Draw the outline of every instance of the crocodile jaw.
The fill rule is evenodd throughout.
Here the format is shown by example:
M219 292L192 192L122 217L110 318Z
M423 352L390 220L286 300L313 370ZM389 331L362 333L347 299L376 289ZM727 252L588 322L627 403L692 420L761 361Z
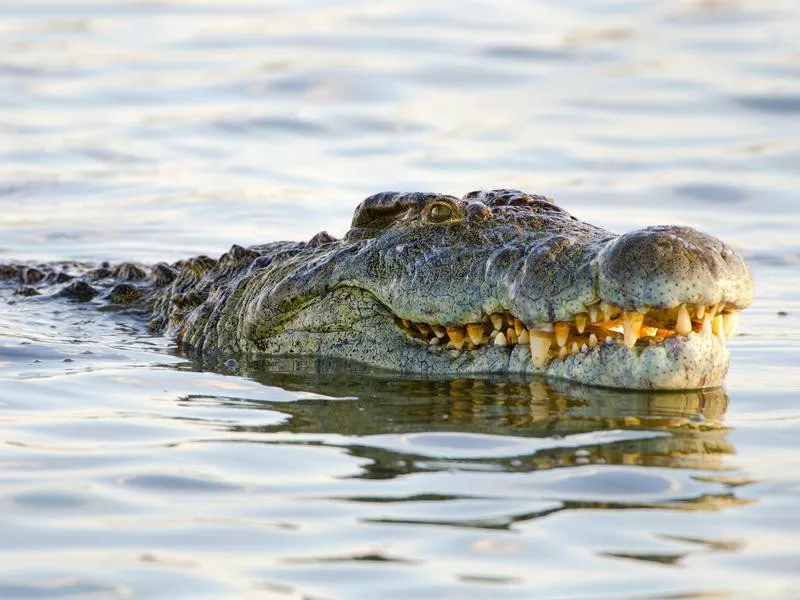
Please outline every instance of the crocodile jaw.
M255 352L286 356L315 355L339 358L383 369L429 376L475 376L489 374L541 375L597 386L632 389L665 390L711 388L722 385L728 367L729 353L725 346L725 332L701 328L684 335L674 333L659 343L650 345L640 342L632 347L626 346L623 333L611 331L611 335L593 345L584 344L579 348L565 346L559 358L557 341L553 339L553 352L545 364L535 364L529 342L499 345L492 343L469 347L470 341L463 341L460 349L454 348L445 334L443 346L433 345L419 334L415 337L389 309L368 292L357 288L344 287L315 298L311 304L301 307L276 330L256 340L251 349ZM328 318L335 313L338 326L333 329ZM432 329L428 332L432 340L436 336ZM526 329L523 338L531 334Z

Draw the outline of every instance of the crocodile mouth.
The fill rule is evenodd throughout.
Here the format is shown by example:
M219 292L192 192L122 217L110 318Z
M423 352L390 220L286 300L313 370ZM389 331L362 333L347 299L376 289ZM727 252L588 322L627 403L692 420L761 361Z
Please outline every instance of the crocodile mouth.
M564 361L572 355L589 353L594 347L618 344L631 349L644 349L661 345L674 336L688 336L692 333L718 338L722 344L736 333L740 310L732 303L723 301L710 305L684 303L671 308L656 308L625 311L611 302L601 301L588 307L586 311L574 315L570 320L532 324L525 323L509 312L486 315L483 321L449 326L412 321L396 317L396 324L412 342L425 345L434 353L449 351L471 352L486 346L506 347L512 350L516 346L529 346L533 367L542 368L554 361Z

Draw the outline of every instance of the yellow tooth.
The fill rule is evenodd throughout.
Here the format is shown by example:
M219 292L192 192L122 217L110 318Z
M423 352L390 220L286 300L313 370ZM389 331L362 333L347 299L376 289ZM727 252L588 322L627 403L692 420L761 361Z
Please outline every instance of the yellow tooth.
M566 347L562 346L559 350L559 359L563 360L568 356L568 352Z
M656 336L658 329L654 327L643 326L640 333L641 336Z
M735 333L738 324L739 316L739 311L731 311L723 314L723 328L726 338L731 338Z
M439 345L441 340L437 337L434 337L429 340L429 345L431 346L435 346Z
M570 323L566 322L556 322L554 325L555 338L559 346L564 347L567 341L570 329Z
M712 319L712 323L711 325L713 334L720 337L723 337L724 331L724 322L722 314L718 314Z
M586 343L583 343L580 349L581 352L584 353L588 352L588 347Z
M710 312L706 312L702 318L702 322L701 331L708 334L712 332L712 325L713 316Z
M518 338L518 343L521 344L529 344L530 340L530 338L529 333L527 329L524 329L519 333Z
M578 333L582 333L585 329L589 316L585 313L581 313L576 315L574 319L576 327Z
M590 346L594 346L598 345L598 339L594 333L591 333L589 337L589 344Z
M542 367L547 363L549 356L549 351L551 343L551 337L548 333L533 331L530 334L530 347L532 360L534 367Z
M494 329L499 331L503 329L503 323L504 319L502 314L495 313L495 314L490 315L490 319L493 325Z
M620 308L612 303L603 301L601 304L601 309L603 312L606 320L610 320L620 312Z
M578 353L580 349L577 343L578 342L573 342L570 351L571 349L571 354L576 354Z
M427 324L421 323L417 323L416 326L417 330L424 336L422 337L428 337L430 333L430 328Z
M696 317L699 319L703 319L706 311L706 307L702 304L698 304L696 308Z
M445 328L441 326L432 326L432 329L437 338L441 339L445 336L447 332Z
M515 318L513 326L514 326L515 332L519 338L520 333L524 330L524 326L521 321Z
M456 349L461 349L463 344L464 338L465 333L463 328L457 327L447 327L446 330L451 342Z
M624 344L629 348L633 348L638 340L644 319L644 315L635 311L624 312L622 318L624 337Z
M405 328L410 328L411 324L411 322L410 321L406 319L402 319L402 323Z
M506 336L509 344L514 345L518 342L518 337L514 328L509 326L506 331Z
M590 320L593 323L598 322L599 318L599 314L598 305L596 304L588 307L588 312Z
M494 339L494 345L499 346L506 346L507 344L507 340L505 335L501 332L499 333L498 333Z
M466 328L469 337L474 344L478 345L480 342L483 335L483 331L484 327L482 323L473 324L468 324Z
M692 331L691 320L687 309L686 304L681 304L678 311L678 315L675 330L679 335L686 335Z

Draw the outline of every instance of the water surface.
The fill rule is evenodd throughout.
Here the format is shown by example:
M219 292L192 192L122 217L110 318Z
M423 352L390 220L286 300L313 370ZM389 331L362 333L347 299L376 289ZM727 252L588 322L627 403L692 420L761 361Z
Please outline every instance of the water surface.
M0 260L169 260L279 239L307 239L322 229L343 235L356 203L373 192L394 188L463 194L475 188L514 187L548 195L583 220L617 231L658 223L686 224L711 232L736 246L751 263L758 292L730 345L733 361L726 389L650 396L511 378L430 381L309 368L301 361L263 360L237 370L177 354L169 339L151 335L138 319L66 303L0 303L0 597L29 599L204 598L800 598L800 237L800 12L795 1L556 2L203 2L198 0L73 2L30 0L0 5Z

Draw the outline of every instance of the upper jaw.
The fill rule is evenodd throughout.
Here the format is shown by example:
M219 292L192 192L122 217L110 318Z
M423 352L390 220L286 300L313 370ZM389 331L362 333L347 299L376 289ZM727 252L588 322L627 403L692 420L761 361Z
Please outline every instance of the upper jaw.
M752 275L742 257L733 249L714 237L687 227L671 226L655 226L627 233L612 240L603 247L597 258L597 288L599 297L624 307L647 307L672 308L682 303L689 303L708 306L718 304L737 310L745 308L752 302L754 291Z

